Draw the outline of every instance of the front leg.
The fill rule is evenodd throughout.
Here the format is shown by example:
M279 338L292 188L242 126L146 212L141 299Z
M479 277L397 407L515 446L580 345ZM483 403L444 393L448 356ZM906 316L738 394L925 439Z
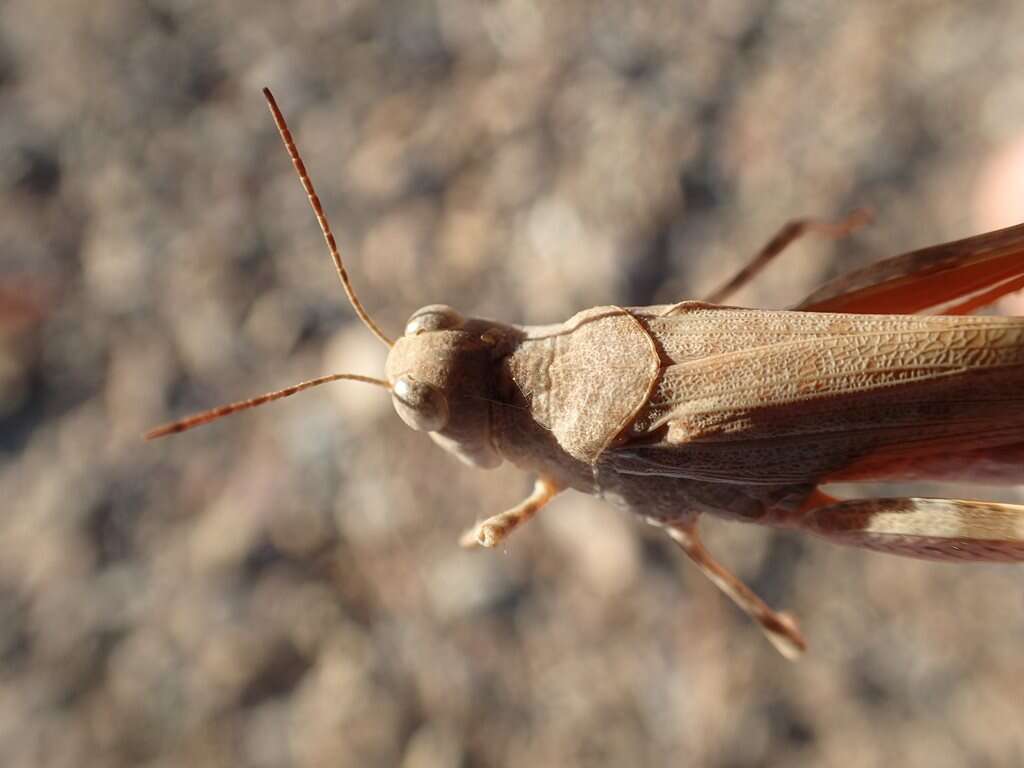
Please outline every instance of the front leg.
M740 607L746 613L757 622L768 639L779 652L788 659L796 659L806 648L806 643L794 619L788 614L773 611L737 577L714 559L702 544L697 529L696 518L675 522L668 522L647 518L648 523L664 529L705 575Z
M460 545L464 547L473 547L477 545L490 548L497 546L503 540L517 527L530 519L557 494L563 489L548 477L541 476L536 481L532 493L520 503L510 509L486 519L464 533L460 538Z

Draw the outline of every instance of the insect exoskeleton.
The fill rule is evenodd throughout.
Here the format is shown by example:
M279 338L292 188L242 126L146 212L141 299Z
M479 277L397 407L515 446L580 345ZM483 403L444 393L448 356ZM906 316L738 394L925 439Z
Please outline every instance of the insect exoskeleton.
M818 489L823 483L958 477L995 482L1019 482L1024 451L1024 319L941 316L966 314L1024 285L1024 225L898 256L835 279L788 312L717 306L803 233L812 231L838 237L866 221L861 211L835 223L804 220L790 222L737 275L712 294L713 303L691 301L655 307L585 309L562 324L520 327L463 315L448 305L434 304L413 312L401 337L393 341L376 325L355 294L322 207L283 117L269 92L265 91L274 119L316 215L343 288L361 322L388 348L385 378L346 373L331 374L157 427L147 437L171 434L335 380L359 381L387 389L400 419L472 467L492 468L507 460L536 477L533 491L520 503L475 525L460 540L468 546L494 547L567 487L600 496L664 529L702 571L753 619L782 654L794 658L806 645L792 618L772 610L704 549L696 528L702 513L812 532L839 543L931 559L1005 561L1024 560L1024 506L951 499L833 499Z

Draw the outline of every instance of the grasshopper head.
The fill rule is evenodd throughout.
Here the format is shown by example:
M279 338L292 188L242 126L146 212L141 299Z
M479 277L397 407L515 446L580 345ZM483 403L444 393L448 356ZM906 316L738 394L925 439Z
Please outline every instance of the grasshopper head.
M502 327L487 321L465 318L455 310L445 305L429 305L414 313L407 324L404 335L395 341L388 354L386 372L394 406L401 419L414 430L428 432L434 441L470 465L484 468L497 466L502 461L491 440L490 406L493 399L492 376L496 331Z

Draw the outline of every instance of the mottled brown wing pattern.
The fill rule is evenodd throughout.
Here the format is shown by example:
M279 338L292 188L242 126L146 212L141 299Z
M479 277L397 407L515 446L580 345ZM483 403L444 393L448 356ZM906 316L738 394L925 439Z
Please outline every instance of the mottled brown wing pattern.
M654 321L663 356L669 359L644 410L637 416L626 443L616 448L637 472L642 464L651 473L719 482L778 483L814 482L876 452L885 451L889 462L912 456L974 451L1024 441L1024 321L1015 318L883 317L724 310L705 306ZM730 326L757 325L763 331L754 338L731 332Z

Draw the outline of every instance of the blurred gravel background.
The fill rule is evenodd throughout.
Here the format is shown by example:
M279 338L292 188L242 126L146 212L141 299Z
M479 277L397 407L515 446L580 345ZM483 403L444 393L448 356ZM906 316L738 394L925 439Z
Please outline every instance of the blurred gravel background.
M333 370L381 375L385 350L354 320L258 90L270 84L292 124L365 304L391 335L419 305L447 301L466 312L518 322L555 322L595 303L642 304L703 295L792 217L874 206L877 223L843 243L802 242L736 303L782 307L849 265L1024 220L1024 3L929 0L880 3L752 2L475 2L6 0L0 4L0 756L3 766L311 766L678 765L729 766L1020 765L1024 760L1021 684L1024 679L1024 570L1001 566L953 567L902 560L710 521L708 543L770 602L800 616L812 650L801 664L789 664L658 534L586 497L564 495L498 553L462 552L454 543L463 527L520 499L532 481L511 468L473 473L403 426L380 390L344 382L153 445L139 435L159 421ZM993 497L988 491L953 488L952 495Z

